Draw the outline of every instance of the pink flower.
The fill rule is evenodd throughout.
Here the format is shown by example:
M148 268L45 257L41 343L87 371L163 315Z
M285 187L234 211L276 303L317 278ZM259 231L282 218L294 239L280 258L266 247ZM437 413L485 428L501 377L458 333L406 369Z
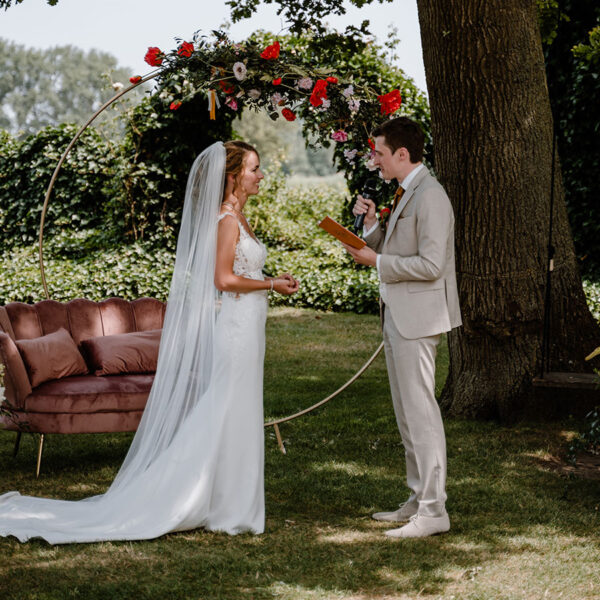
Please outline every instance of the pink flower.
M344 157L345 157L349 164L354 164L355 159L358 152L358 150L356 149L347 149L343 151Z
M238 104L234 97L230 96L228 96L225 101L225 104L229 106L232 110L237 111L238 109Z
M331 135L332 139L337 142L346 142L348 139L348 133L343 130L338 130Z
M359 111L360 105L360 100L352 98L348 100L348 104L349 110L353 113L355 113Z
M300 79L297 81L298 88L306 90L312 89L313 84L313 80L309 77L304 77Z

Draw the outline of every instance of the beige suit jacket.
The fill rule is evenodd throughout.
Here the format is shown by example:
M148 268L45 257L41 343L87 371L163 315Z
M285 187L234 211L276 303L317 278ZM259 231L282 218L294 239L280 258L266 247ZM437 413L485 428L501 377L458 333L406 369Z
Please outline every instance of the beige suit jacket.
M444 189L427 169L423 168L410 183L397 207L390 216L387 229L378 226L364 239L370 247L380 254L379 268L381 301L389 308L395 325L402 336L408 339L415 339L443 333L462 324L456 282L454 250L454 217L452 207Z

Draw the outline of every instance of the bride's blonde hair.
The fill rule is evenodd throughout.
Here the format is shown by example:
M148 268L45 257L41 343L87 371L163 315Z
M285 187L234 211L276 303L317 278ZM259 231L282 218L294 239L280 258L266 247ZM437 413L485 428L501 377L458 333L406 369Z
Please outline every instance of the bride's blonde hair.
M225 176L232 175L235 181L243 170L246 157L251 152L255 153L259 158L259 152L251 145L243 141L237 140L224 142L224 146L226 150L226 159Z

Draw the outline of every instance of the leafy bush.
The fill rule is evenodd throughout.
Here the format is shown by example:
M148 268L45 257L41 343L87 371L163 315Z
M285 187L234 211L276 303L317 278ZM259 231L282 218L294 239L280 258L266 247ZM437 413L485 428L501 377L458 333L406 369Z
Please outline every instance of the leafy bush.
M539 6L549 92L553 112L567 205L576 251L582 262L582 271L589 276L600 274L600 206L598 202L597 175L600 169L600 155L596 149L600 128L600 104L597 100L600 94L600 79L598 75L599 49L600 4L595 0L537 0Z
M0 131L0 242L5 246L26 245L38 240L40 219L46 190L59 159L78 129L75 125L66 124L55 127L48 127L20 143L6 132ZM101 138L94 129L88 127L68 156L57 178L46 218L45 234L56 235L64 229L75 230L98 227L111 218L104 210L108 191L113 185L114 176L118 168L119 159L113 146Z
M232 139L232 121L236 114L229 111L220 111L218 120L211 121L206 106L206 97L198 97L185 103L177 111L169 110L167 99L183 85L181 74L175 73L150 96L145 98L140 104L126 113L125 139L121 151L123 158L121 170L116 178L114 192L109 201L109 206L114 216L116 226L128 241L144 241L163 246L173 239L173 232L178 229L189 170L197 155L214 141Z
M596 320L600 321L600 282L593 282L583 279L583 289L587 299L587 303L592 313Z
M375 270L356 267L337 241L316 226L325 213L339 220L346 200L344 186L317 186L309 188L286 186L281 174L269 178L269 183L248 206L248 218L258 234L270 248L265 270L272 275L288 270L301 280L301 291L294 297L272 296L272 303L309 307L327 310L346 310L362 313L378 311L378 288ZM158 248L145 241L105 248L97 242L102 234L97 229L73 234L62 233L47 240L45 255L46 278L51 298L61 301L81 297L98 300L111 296L119 296L129 299L147 295L166 300L168 293L174 258L174 234L168 248ZM15 301L35 302L44 299L39 270L37 247L30 246L7 251L0 258L0 304Z

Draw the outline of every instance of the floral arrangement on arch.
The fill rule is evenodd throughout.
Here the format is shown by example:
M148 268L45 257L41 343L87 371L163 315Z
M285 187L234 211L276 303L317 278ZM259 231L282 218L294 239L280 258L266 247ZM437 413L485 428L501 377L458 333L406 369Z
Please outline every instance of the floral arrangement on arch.
M205 95L211 119L216 119L220 110L239 111L244 107L256 110L265 110L273 120L281 118L292 121L299 117L309 123L320 139L344 145L343 156L350 166L360 161L369 169L375 146L369 137L371 128L378 122L396 112L401 106L400 90L375 90L367 86L357 84L350 78L344 78L327 68L314 67L312 58L281 46L276 38L268 45L260 45L253 40L235 44L222 32L214 32L214 41L196 32L191 41L181 41L176 49L166 52L156 47L149 47L144 59L148 64L159 69L157 80L163 84L162 99L171 111L175 111L199 94ZM138 75L129 80L136 86L145 79Z

